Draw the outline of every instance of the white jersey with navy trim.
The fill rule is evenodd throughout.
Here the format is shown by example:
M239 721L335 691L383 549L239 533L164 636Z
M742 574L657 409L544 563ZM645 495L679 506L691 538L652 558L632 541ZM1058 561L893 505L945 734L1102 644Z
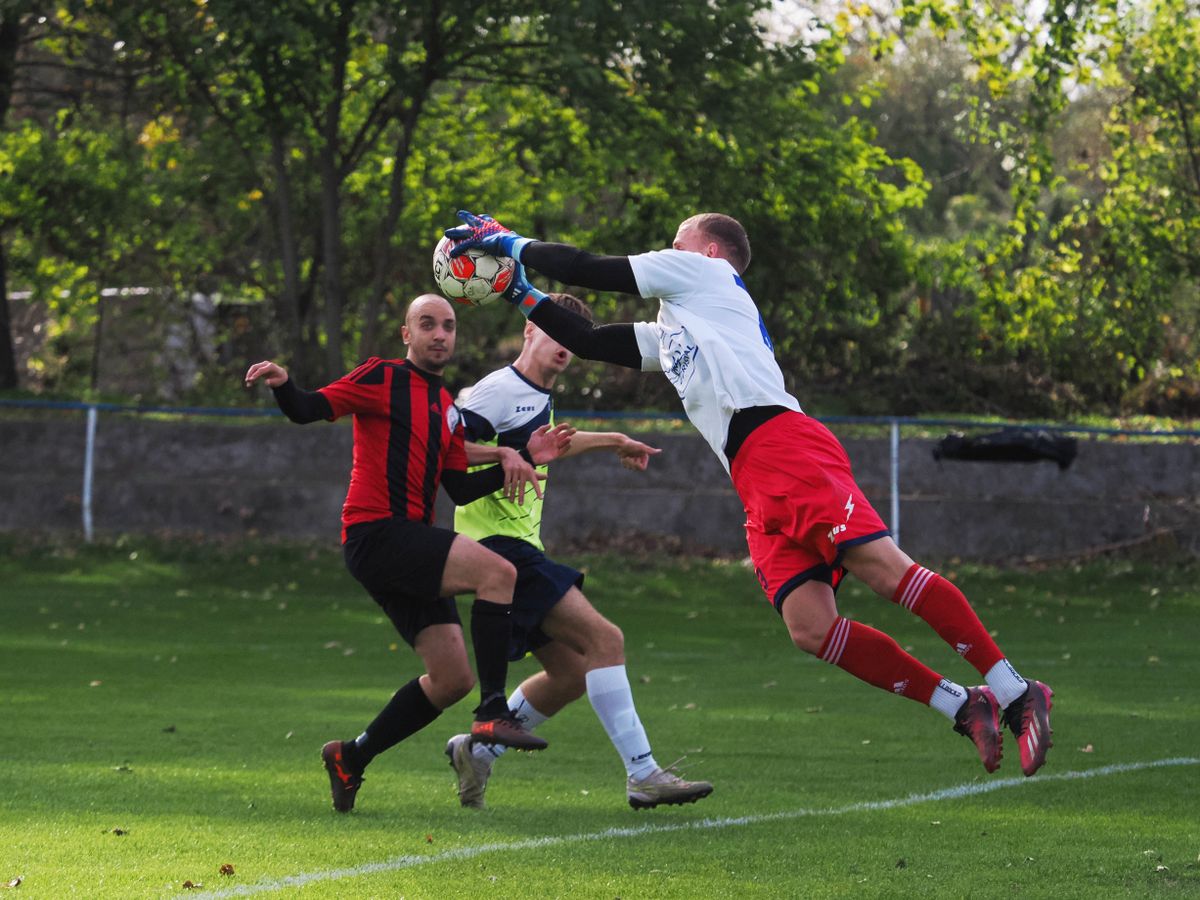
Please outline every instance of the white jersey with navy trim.
M785 389L783 375L774 357L773 348L760 313L739 275L728 261L688 251L670 249L628 257L641 296L661 300L657 321L634 323L644 371L663 371L679 393L686 413L728 470L729 464L724 451L730 420L736 411L752 407L777 405L800 412L799 402Z
M537 428L553 422L553 403L550 391L532 383L510 365L491 373L479 381L458 404L462 410L466 439L475 443L522 449ZM543 501L531 489L526 491L522 505L508 500L501 489L466 506L457 507L455 513L455 530L476 540L502 535L526 541L539 549L544 549L540 536ZM543 464L536 469L545 476L548 468ZM544 479L541 484L544 493L546 483Z

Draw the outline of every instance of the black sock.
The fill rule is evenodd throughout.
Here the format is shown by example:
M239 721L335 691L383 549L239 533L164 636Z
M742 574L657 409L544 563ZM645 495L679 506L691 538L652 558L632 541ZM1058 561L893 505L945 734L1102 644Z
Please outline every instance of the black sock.
M392 698L365 730L365 739L362 743L350 742L344 746L343 755L348 766L360 772L370 763L373 758L431 723L440 715L441 711L432 704L421 687L418 678L414 678L395 693Z
M495 603L477 597L472 607L470 627L482 704L476 714L479 719L495 718L496 701L497 695L503 707L500 714L508 708L504 701L508 663L508 652L512 629L511 618L512 605Z

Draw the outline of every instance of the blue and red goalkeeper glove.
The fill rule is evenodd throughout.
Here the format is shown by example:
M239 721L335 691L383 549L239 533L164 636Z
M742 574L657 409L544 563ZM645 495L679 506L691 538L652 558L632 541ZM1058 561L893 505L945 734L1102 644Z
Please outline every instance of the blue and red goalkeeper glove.
M477 248L491 255L511 257L518 260L522 248L533 240L519 235L504 226L488 215L476 215L461 209L457 215L465 224L444 230L444 235L458 242L449 252L452 259L472 248Z
M543 301L549 299L547 294L533 287L529 282L526 276L524 266L517 260L512 282L504 297L520 310L527 319L534 309Z

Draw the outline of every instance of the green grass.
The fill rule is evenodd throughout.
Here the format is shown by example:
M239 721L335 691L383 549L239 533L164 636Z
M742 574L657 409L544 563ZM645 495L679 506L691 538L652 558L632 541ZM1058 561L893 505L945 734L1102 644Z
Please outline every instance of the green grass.
M1055 745L1042 776L1021 780L1011 740L1000 772L988 777L968 744L936 713L872 689L793 649L749 573L738 564L587 558L587 594L623 630L639 709L661 764L686 754L686 773L713 781L717 791L699 805L635 813L624 804L624 772L585 700L540 729L552 746L543 754L510 754L498 762L485 812L460 809L441 747L468 723L472 697L375 763L353 815L333 814L317 753L324 740L355 735L394 690L418 672L418 663L329 549L163 545L138 540L88 548L5 540L0 548L0 882L24 876L12 897L167 897L246 889L298 875L355 869L342 877L289 885L267 896L336 897L1021 897L1200 896L1200 818L1194 813L1200 769L1195 763L1074 779L1055 777L1105 766L1200 756L1199 596L1196 568L1114 562L1030 574L960 567L955 575L1017 666L1056 688ZM947 676L966 682L977 676L921 623L850 583L841 594L842 612L883 628ZM853 806L993 782L999 789L872 809ZM510 672L513 686L534 668L525 661ZM522 843L526 846L480 852L478 847Z

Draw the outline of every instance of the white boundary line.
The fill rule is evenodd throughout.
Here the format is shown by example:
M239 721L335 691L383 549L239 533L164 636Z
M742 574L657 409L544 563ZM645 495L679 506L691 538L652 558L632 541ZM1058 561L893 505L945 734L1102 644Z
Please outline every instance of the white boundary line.
M885 800L863 801L839 807L825 808L804 808L773 813L735 817L710 818L678 823L648 824L629 827L615 827L596 832L541 837L463 847L430 855L405 855L382 861L344 868L312 872L197 894L189 890L181 895L196 900L218 900L301 887L318 882L339 880L448 862L467 860L487 853L545 848L560 845L682 831L718 829L820 816L837 816L855 812L894 809L930 802L980 795L1007 788L1055 781L1078 780L1159 768L1200 764L1200 758L1182 757L1152 761L1109 765L1092 769L1040 775L1033 779L1013 777L984 782L972 782L934 791Z

